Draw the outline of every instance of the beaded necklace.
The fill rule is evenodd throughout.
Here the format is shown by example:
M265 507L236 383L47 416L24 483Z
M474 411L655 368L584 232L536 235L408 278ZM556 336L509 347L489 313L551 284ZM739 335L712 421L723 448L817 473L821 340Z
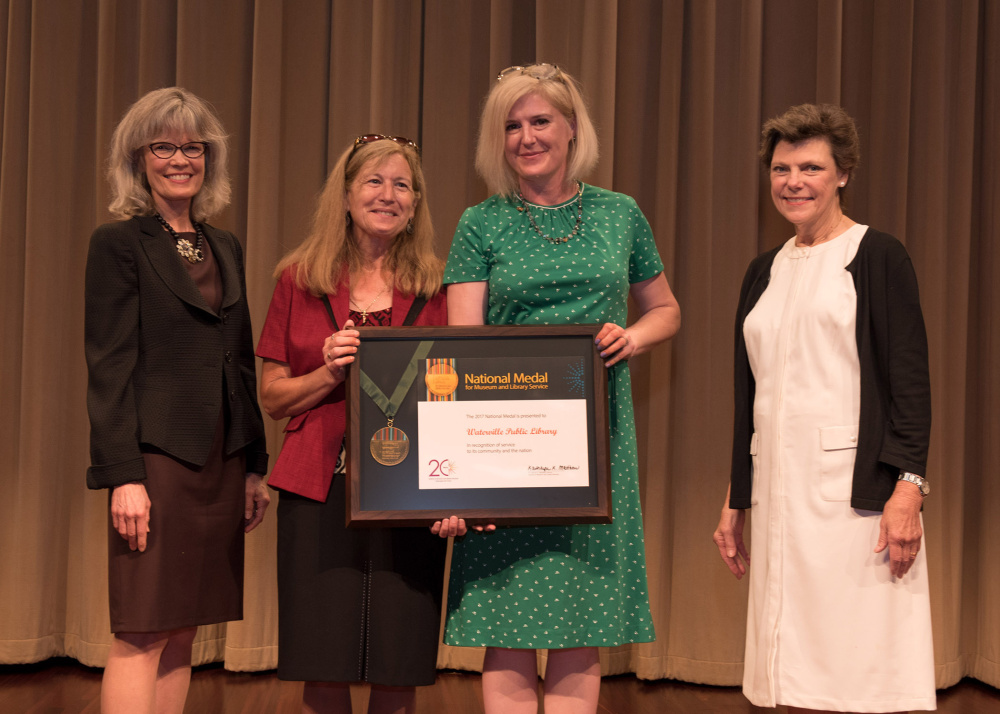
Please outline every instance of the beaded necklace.
M578 182L579 188L576 198L577 213L575 225L571 232L568 236L554 237L547 233L544 233L537 225L534 219L530 205L519 191L517 197L522 205L518 207L518 211L525 212L533 229L540 237L553 244L560 244L565 243L578 234L582 223L583 210L582 206L583 184Z
M174 229L159 213L154 213L155 217L170 234L175 241L177 252L184 258L193 264L203 262L204 256L202 249L204 235L200 224L196 222L192 221L195 229L196 237L196 241L194 245L188 240L180 236Z

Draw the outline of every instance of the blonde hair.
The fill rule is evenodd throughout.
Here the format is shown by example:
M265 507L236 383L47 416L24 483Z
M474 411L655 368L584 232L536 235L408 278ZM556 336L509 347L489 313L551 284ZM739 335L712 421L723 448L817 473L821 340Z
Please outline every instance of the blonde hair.
M111 142L107 176L113 195L108 209L116 219L125 219L132 216L154 214L156 210L141 159L148 145L165 134L174 131L192 136L209 144L205 155L205 175L203 185L191 203L191 218L200 222L217 213L229 204L231 191L227 167L228 150L226 133L210 104L183 88L170 87L151 91L143 96L128 109L114 131Z
M577 82L570 74L558 69L548 77L534 77L532 66L507 74L495 83L487 97L481 117L475 163L477 170L492 192L511 197L517 193L519 187L517 174L507 161L505 154L506 126L507 119L514 104L526 95L534 94L546 100L571 124L575 123L576 139L570 142L567 158L567 180L579 181L595 167L599 157L598 139Z
M390 140L379 140L350 147L343 153L332 170L320 195L310 234L301 243L282 258L275 271L276 278L288 267L294 266L296 285L316 295L335 294L344 266L354 275L361 269L363 259L351 225L347 221L349 212L346 194L363 167L371 161L380 166L393 155L400 155L406 160L411 172L415 208L412 234L404 230L395 238L383 264L383 270L395 274L395 286L405 293L431 298L440 290L444 264L434 253L434 234L419 155L413 147L402 145Z

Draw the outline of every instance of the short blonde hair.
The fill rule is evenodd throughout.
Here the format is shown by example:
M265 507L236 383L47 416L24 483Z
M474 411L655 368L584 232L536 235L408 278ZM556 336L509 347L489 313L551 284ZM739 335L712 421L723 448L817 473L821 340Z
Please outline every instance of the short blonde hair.
M191 217L200 223L229 205L231 191L227 165L228 153L227 134L210 104L183 88L171 87L151 91L143 96L128 109L115 129L111 142L107 174L112 194L109 210L116 219L139 215L152 215L156 210L141 160L148 144L172 131L185 133L207 143L204 184L191 203Z
M536 67L549 68L553 65L530 65L522 70L509 73L495 83L487 97L481 117L475 163L477 170L492 192L510 197L516 194L519 187L517 174L507 161L505 154L506 122L513 105L526 95L534 94L544 99L560 112L569 123L575 123L576 133L575 140L571 141L567 157L567 180L579 181L594 168L599 158L598 138L576 79L562 70L533 72Z
M320 195L310 234L301 243L282 258L275 271L276 278L288 267L294 266L296 286L315 295L336 294L344 266L354 275L362 268L362 256L351 225L347 220L349 212L346 194L365 165L373 161L377 167L394 155L402 155L410 168L415 202L412 234L404 229L394 240L383 266L384 270L395 274L395 286L405 293L431 298L440 290L444 265L434 252L434 235L419 154L415 148L388 140L379 140L350 147L343 153L332 170Z

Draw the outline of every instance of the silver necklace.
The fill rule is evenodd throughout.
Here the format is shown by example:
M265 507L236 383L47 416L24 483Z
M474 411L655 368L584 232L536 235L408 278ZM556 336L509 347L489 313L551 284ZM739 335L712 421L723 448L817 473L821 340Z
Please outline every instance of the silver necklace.
M575 225L571 232L568 236L553 237L549 234L542 231L537 225L535 221L531 210L531 206L524 198L522 194L518 191L517 196L522 205L518 207L518 211L525 212L533 229L540 237L553 244L560 244L565 243L578 234L582 223L583 210L582 206L583 184L578 182L579 189L577 193L576 200L577 212Z

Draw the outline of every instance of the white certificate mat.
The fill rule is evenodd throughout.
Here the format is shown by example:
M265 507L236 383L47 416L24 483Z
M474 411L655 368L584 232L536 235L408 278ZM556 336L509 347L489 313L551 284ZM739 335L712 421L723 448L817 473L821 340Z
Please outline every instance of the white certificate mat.
M422 401L418 403L418 449L419 489L531 488L536 487L587 487L589 483L587 412L585 398L523 401Z

